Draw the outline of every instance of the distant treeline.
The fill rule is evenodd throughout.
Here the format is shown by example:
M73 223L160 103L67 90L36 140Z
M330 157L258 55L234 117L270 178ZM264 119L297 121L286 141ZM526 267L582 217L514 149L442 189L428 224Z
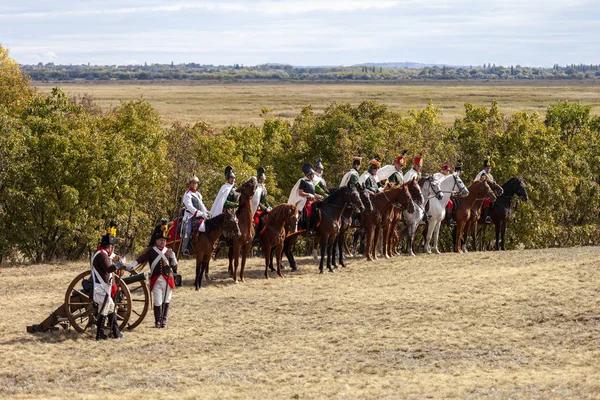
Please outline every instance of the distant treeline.
M426 67L419 69L376 66L326 67L296 67L288 65L274 65L268 64L248 67L236 64L231 66L200 65L195 63L175 64L128 65L124 66L60 65L40 63L36 65L22 65L20 69L30 75L33 80L38 81L101 80L207 80L230 81L244 80L317 81L386 81L409 80L493 80L588 79L595 80L600 79L600 65L574 65L562 66L556 65L551 68L523 67L519 65L513 66L498 66L490 64L473 67L459 67L441 66Z

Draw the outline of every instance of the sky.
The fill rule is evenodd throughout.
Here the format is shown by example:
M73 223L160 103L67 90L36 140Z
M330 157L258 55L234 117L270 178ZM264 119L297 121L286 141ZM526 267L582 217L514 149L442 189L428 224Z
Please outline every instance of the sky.
M191 63L221 65L279 63L307 66L342 65L383 62L412 62L475 66L484 64L535 66L600 63L600 0L378 0L366 1L344 0L265 0L251 1L229 0L189 1L143 0L3 0L0 4L0 45L9 48L11 56L23 65L36 63L111 65L154 63Z

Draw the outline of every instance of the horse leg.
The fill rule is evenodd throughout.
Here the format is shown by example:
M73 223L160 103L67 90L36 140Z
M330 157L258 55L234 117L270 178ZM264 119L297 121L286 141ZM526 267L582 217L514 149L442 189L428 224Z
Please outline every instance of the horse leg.
M200 290L201 282L202 265L202 261L197 258L196 261L196 268L195 285L195 289L196 291Z
M330 272L334 272L334 270L332 267L332 263L331 258L332 260L333 246L333 238L330 236L327 241L327 268Z
M284 276L282 272L281 273L282 263L282 262L283 242L284 241L282 241L279 246L275 249L277 257L277 274L279 277L284 278Z
M325 253L327 249L327 240L324 234L320 238L320 246L321 256L320 260L319 269L320 273L323 273L324 261L325 257Z
M478 226L477 221L475 221L472 226L472 233L473 247L473 251L477 251L478 250L477 245L477 232Z
M434 226L432 224L431 218L425 225L426 231L424 231L424 249L425 253L430 254L431 254L431 247L430 245L431 239L433 235Z
M387 259L391 258L390 254L389 253L389 235L390 231L391 221L390 221L383 226L382 237L382 256Z
M234 247L232 246L233 247L228 247L228 272L231 277L234 277L233 271L233 267L234 261L233 262L234 252Z
M434 248L434 250L436 254L440 254L440 251L438 247L439 236L439 232L441 227L441 220L435 224L435 228L433 232Z
M270 248L270 244L263 244L263 249L265 260L265 278L269 280L269 266L272 266L272 249Z
M368 261L373 261L372 257L371 256L371 249L373 238L373 232L372 227L368 227L366 228L365 229L365 249L364 254L366 257Z
M455 227L455 236L454 240L455 244L455 252L458 253L462 253L462 238L465 222L463 221L457 221L457 225Z
M344 259L345 259L344 248L345 240L344 240L346 231L338 235L337 242L336 242L338 250L339 256L338 254L339 259L339 263L341 267L346 268L346 265Z
M290 241L286 239L284 242L283 248L285 248L283 250L285 253L289 263L290 263L290 268L292 272L297 271L297 265L294 258L292 248L293 250L293 246Z
M374 236L372 250L372 255L373 261L377 261L377 252L379 243L380 235L380 231L381 227L378 225L376 225L374 231Z
M505 235L507 227L508 222L507 221L503 221L502 223L501 230L501 248L504 252L506 250L505 239Z
M241 282L245 282L244 275L245 266L248 253L251 249L252 243L251 241L250 243L245 245L241 248L242 250L241 259L240 280Z
M240 245L236 242L238 241L234 241L233 251L231 256L233 260L233 272L232 277L234 281L234 283L237 283L237 274L239 262L240 250Z
M334 235L333 239L333 243L332 258L331 264L334 269L336 269L338 268L336 259L337 243L339 232L338 230L338 234Z
M410 226L408 234L409 234L409 243L408 248L410 257L411 256L415 256L414 247L414 242L417 231L418 225L418 220L416 226L413 224Z

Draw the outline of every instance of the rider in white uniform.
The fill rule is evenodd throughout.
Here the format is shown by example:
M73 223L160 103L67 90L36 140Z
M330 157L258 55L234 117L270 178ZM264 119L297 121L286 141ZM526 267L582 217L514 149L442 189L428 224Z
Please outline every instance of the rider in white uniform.
M183 197L182 202L185 208L185 212L183 218L183 236L182 251L184 255L189 255L188 245L191 236L192 226L192 218L210 218L209 212L203 203L203 198L198 189L199 181L198 177L195 176L190 179L190 185Z

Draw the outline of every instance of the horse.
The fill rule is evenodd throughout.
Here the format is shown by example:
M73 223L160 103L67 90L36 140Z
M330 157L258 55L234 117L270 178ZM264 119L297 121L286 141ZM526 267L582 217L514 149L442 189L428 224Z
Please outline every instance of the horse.
M433 197L441 199L442 195L439 182L434 179L433 176L429 176L419 179L418 184L421 191L421 198L414 199L415 206L413 212L406 210L403 213L404 220L406 225L406 233L408 236L408 247L407 251L410 256L415 256L414 249L414 241L419 224L422 222L425 212L425 201Z
M385 218L390 219L389 216L394 208L414 210L413 202L410 190L411 183L397 186L389 186L381 192L371 195L371 201L373 204L373 212L361 214L361 226L364 227L366 240L365 253L367 260L372 261L377 260L376 251L379 238L380 229ZM389 228L385 233L389 234Z
M348 231L352 226L352 222L355 211L354 207L347 205L342 214L340 221L340 227L336 239L334 239L334 250L337 249L337 256L339 259L339 263L342 267L346 267L344 260L344 249L346 242L346 235ZM361 201L365 208L363 212L365 213L369 213L373 211L373 205L370 197L370 193L363 185L359 185L357 188ZM337 268L335 252L332 263L333 268Z
M469 192L465 185L457 174L450 174L439 181L440 190L443 195L441 200L437 196L430 198L429 205L427 212L428 216L428 221L426 229L425 242L425 251L427 254L431 254L431 241L433 237L433 248L436 254L440 254L438 247L439 232L441 224L445 217L446 211L446 207L452 193L458 191L460 196L463 197L467 196Z
M244 272L247 255L251 249L255 234L252 209L250 202L258 184L256 177L252 177L236 189L240 194L239 205L236 214L239 221L239 227L242 234L238 237L234 237L229 247L228 257L229 259L228 271L236 284L237 282L237 274L239 263L239 259L241 254L241 264L239 280L244 283Z
M454 250L458 253L463 253L462 244L462 239L465 232L465 227L468 221L471 217L471 210L476 201L481 201L487 197L492 201L496 201L496 196L488 184L485 179L484 180L474 181L468 188L469 194L461 201L457 211L456 210L455 242Z
M473 250L476 251L477 249L477 236L478 222L482 216L482 209L485 199L481 198L476 201L471 208L471 215L466 224L465 229L465 243L467 235L471 232L473 243ZM501 186L494 182L487 179L486 181L494 193L496 197L497 197L503 194L503 190ZM482 225L485 225L485 221L481 221ZM465 252L466 250L466 242L465 244Z
M513 197L516 195L521 201L528 201L528 194L524 183L521 178L513 177L502 185L503 192L491 206L491 212L490 214L495 226L495 250L506 250L505 243L505 235L508 224L511 218L513 209L512 204ZM485 228L485 224L482 226Z
M198 232L198 235L192 241L196 257L196 265L195 288L197 291L201 289L202 276L206 278L208 274L210 261L214 248L214 244L223 232L240 238L241 234L238 223L238 219L233 210L230 211L225 211L221 214L215 217L205 220L205 232Z
M324 201L313 203L313 213L317 211L320 215L320 219L316 228L317 235L320 239L321 253L321 259L319 269L323 273L324 256L326 251L328 258L328 270L331 272L335 271L331 267L331 255L333 247L333 241L338 231L340 223L339 220L346 204L351 204L357 209L364 209L364 206L360 200L360 197L356 188L343 187L336 189L334 188L330 189L330 194ZM287 236L284 242L284 252L290 264L291 271L297 271L297 264L293 255L293 248L298 239L299 235L305 231L299 231L294 234Z
M259 239L264 253L265 261L265 278L268 279L268 271L272 264L273 253L276 253L277 267L277 276L284 277L281 272L283 247L286 235L286 231L293 235L297 230L299 216L297 206L288 204L281 204L272 209L267 215L264 226L259 233Z

